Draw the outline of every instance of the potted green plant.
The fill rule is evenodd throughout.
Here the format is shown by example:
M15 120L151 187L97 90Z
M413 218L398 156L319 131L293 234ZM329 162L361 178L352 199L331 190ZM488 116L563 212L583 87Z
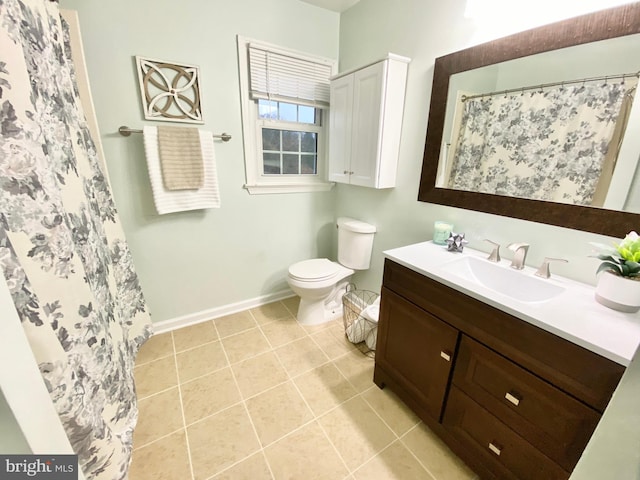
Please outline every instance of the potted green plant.
M640 236L633 230L619 244L615 244L611 247L595 244L602 252L596 256L602 261L597 270L598 279L595 293L595 297L598 302L610 308L624 312L633 313L640 310Z

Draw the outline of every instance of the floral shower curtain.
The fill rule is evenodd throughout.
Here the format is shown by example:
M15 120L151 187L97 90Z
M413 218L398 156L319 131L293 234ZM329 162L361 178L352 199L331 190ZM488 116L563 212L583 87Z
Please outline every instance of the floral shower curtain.
M138 417L133 374L134 359L139 347L152 334L147 309L107 181L101 169L79 100L66 26L61 19L57 3L44 0L0 0L0 265L47 388L87 479L126 479L131 454L133 428Z
M630 104L637 78L588 84L564 85L540 90L466 99L449 178L449 188L518 197L583 205L594 205L594 193L602 188L601 174L605 169L610 177L613 168L605 163L614 163L618 151L609 148L616 126L624 100Z

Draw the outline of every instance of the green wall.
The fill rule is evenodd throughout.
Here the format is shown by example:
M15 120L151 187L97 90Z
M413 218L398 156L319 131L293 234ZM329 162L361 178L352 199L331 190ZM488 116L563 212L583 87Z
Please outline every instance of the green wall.
M541 11L537 9L529 15L546 13L548 17L528 18L510 8L500 14L499 25L465 17L466 0L412 0L363 0L341 15L340 36L340 71L351 69L391 52L413 58L409 68L397 184L395 189L384 191L341 185L336 188L336 215L354 215L377 226L371 270L358 273L355 279L361 288L379 290L382 276L384 250L431 239L434 220L449 220L455 225L454 231L465 233L471 247L487 252L491 247L482 240L488 237L504 246L512 242L525 242L531 244L527 264L538 267L546 256L569 259L569 263L552 266L555 273L593 284L598 260L587 257L592 253L588 241L611 242L609 238L572 230L454 208L424 203L417 201L435 58L492 39L541 24L559 20L565 12ZM503 257L511 259L511 252L503 248ZM574 10L573 16L581 13Z
M588 258L591 251L588 241L610 242L606 237L492 215L418 202L417 196L435 57L568 15L566 11L536 10L556 17L532 18L511 10L501 12L500 24L488 24L486 14L481 20L465 17L466 0L363 0L341 15L294 0L191 0L187 2L62 0L62 7L76 9L79 14L94 101L116 201L154 321L174 319L286 290L286 269L292 262L317 256L336 257L334 219L345 214L377 225L371 269L356 275L358 287L379 290L382 278L383 250L430 239L434 220L445 219L454 223L456 231L465 232L472 248L488 250L484 237L505 244L523 241L531 244L528 265L537 266L545 256L566 258L571 263L553 266L556 273L594 284L597 260ZM236 44L236 33L340 60L340 72L380 59L390 52L411 57L396 188L382 191L340 184L328 193L250 196L243 188L244 174ZM207 129L235 136L229 144L215 143L223 208L161 216L155 215L140 135L124 139L115 132L123 123L139 129L143 124L133 57L137 55L200 65L203 82L203 110Z
M242 187L245 181L236 39L237 34L332 58L338 58L339 15L296 0L191 0L184 2L165 0L129 1L63 0L60 7L78 10L92 93L115 199L154 322L190 315L285 290L287 266L299 260L330 255L334 240L334 192L307 194L250 195ZM159 122L144 122L140 105L138 81L135 71L135 55L196 65L201 69L204 125L198 128L234 135L229 143L216 142L215 148L222 208L157 216L148 179L141 135L122 137L116 131L121 124L136 128Z

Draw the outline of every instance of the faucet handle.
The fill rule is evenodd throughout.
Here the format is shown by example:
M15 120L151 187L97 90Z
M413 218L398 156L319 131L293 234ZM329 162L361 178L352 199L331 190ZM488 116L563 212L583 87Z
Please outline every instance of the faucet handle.
M568 263L568 260L564 259L558 258L545 257L543 263L535 273L535 275L544 278L550 278L550 273L549 264L554 261L557 262Z
M501 258L500 257L499 248L500 250L500 244L489 239L485 239L483 240L493 245L494 247L492 251L487 259L490 261L495 262L500 262Z

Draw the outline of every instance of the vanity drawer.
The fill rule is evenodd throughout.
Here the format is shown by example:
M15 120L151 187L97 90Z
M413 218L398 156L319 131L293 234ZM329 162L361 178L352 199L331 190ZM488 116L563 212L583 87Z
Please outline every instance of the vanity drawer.
M517 432L521 436L569 471L573 469L600 418L599 413L477 342L464 335L459 348L453 379L453 383L479 404Z
M567 479L570 474L538 450L486 410L472 400L456 387L452 385L450 392L443 420L444 427L473 455L478 455L491 465L498 478L525 480L543 480Z

